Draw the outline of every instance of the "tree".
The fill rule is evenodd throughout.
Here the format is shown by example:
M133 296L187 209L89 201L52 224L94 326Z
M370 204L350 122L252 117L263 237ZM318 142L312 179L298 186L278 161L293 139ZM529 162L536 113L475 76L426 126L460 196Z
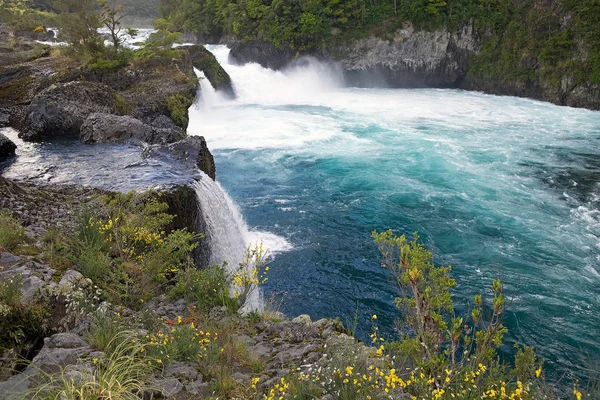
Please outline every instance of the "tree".
M84 51L94 55L102 51L104 47L102 39L98 32L98 28L102 25L102 18L100 14L96 9L96 4L95 0L57 0L53 6L60 12L59 17L59 22L60 34L65 40L71 44L76 51Z
M124 32L121 25L121 21L129 15L124 12L124 8L122 4L117 4L116 0L111 0L109 1L102 1L100 4L103 9L101 13L101 22L109 31L114 49L118 50L127 36L134 37L137 32L132 29L126 29Z

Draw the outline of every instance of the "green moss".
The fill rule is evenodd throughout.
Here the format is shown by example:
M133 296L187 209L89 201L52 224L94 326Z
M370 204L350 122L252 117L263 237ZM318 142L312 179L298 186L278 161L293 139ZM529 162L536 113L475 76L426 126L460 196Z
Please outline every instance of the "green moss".
M189 122L188 115L188 107L192 104L193 100L189 95L182 93L176 93L167 97L166 101L168 110L169 110L172 119L175 124L185 129L186 129Z

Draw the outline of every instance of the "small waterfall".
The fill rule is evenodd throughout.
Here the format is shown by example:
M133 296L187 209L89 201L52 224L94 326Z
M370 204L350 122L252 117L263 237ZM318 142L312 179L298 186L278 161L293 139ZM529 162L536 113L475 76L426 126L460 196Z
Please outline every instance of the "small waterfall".
M202 214L206 224L206 235L210 243L211 254L210 259L211 264L222 264L226 262L231 268L237 267L246 255L248 231L246 224L237 207L218 182L214 181L202 172L201 179L194 182L193 186L197 194Z
M216 265L227 264L227 269L229 273L235 272L246 256L248 247L257 244L248 242L255 235L251 235L245 222L238 208L218 182L214 181L202 172L201 178L192 183L197 195L201 213L205 223L205 234L210 246L210 265ZM262 309L263 304L260 290L255 290L250 293L242 312L247 312ZM252 273L253 265L248 265L248 274Z

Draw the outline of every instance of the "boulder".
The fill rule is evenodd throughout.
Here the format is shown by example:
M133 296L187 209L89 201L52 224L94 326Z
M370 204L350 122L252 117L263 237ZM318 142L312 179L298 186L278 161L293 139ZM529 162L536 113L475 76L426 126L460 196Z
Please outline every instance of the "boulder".
M171 123L169 124L165 121L159 122L161 127L150 126L131 116L125 116L103 113L94 113L89 115L81 127L80 134L80 139L86 143L94 143L111 142L132 139L140 140L149 144L166 143L171 143L183 139L185 135L182 129Z
M14 155L17 147L16 146L12 141L2 134L0 132L0 160Z
M89 354L92 350L88 343L80 337L72 333L60 333L44 339L44 345L42 349L33 360L31 365L26 369L32 369L35 371L42 371L46 373L56 373L66 366L72 364L77 364L78 360L83 356Z
M72 82L52 85L35 96L28 109L27 120L27 130L21 133L21 137L27 141L39 140L47 137L66 136L75 136L79 135L81 127L88 116L94 113L116 113L115 105L117 97L117 93L105 85L91 82L76 81Z

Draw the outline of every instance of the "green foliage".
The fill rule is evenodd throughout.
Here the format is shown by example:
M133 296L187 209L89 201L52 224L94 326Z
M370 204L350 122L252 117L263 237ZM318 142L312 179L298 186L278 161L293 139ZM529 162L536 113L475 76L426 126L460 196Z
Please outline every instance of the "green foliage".
M72 47L75 51L81 55L94 56L102 52L104 48L104 44L101 36L96 30L102 26L102 18L100 13L96 9L96 4L95 0L56 0L54 6L60 13L58 19L61 37L65 39Z
M73 255L70 250L71 246L69 240L58 228L52 227L42 236L42 244L43 248L42 253L43 258L47 261L52 268L62 271L65 271L73 265Z
M182 93L175 93L167 97L166 103L171 116L172 121L177 125L185 129L189 123L188 116L188 107L192 104L193 100L189 95Z
M26 304L22 303L21 289L23 284L21 276L17 275L9 278L0 278L0 321L0 351L9 350L17 360L4 357L0 359L0 376L4 374L3 370L12 368L26 357L34 347L38 339L48 333L48 318L50 314L48 306L37 302Z
M159 201L154 193L138 194L132 192L127 194L115 194L104 199L104 206L98 209L95 216L85 216L73 241L73 253L82 273L95 281L114 302L137 308L145 301L167 289L169 282L181 268L187 268L192 265L191 252L195 248L198 237L184 230L164 231L174 218L167 213L168 205Z
M147 60L156 57L170 59L180 59L183 50L173 49L173 45L179 42L180 34L175 32L170 32L163 29L152 34L144 44L143 48L136 52L136 58L140 60Z
M410 242L403 236L395 236L391 230L382 233L373 232L373 237L383 257L382 265L391 272L400 294L395 303L402 312L401 331L407 332L399 343L391 347L399 355L398 359L405 359L408 355L409 369L415 368L406 389L411 394L420 398L426 393L439 393L461 398L478 398L484 394L488 397L490 392L500 393L501 388L507 393L515 394L512 398L530 398L541 390L542 365L531 348L518 349L513 370L501 362L497 352L508 329L503 324L503 317L506 306L506 300L501 280L494 280L491 286L491 297L488 302L481 294L475 295L470 318L455 316L450 290L457 284L449 275L451 268L433 265L432 254L421 245L416 234Z
M214 266L209 268L201 270L191 268L180 271L177 275L177 282L171 291L171 297L176 298L183 298L190 303L196 303L199 310L207 310L214 306L229 305L237 305L237 301L232 301L229 296L229 281L226 270L221 266Z
M129 114L132 110L133 106L121 95L118 92L115 97L115 108L120 115L125 115Z
M40 31L40 28L45 31L44 27L56 25L56 15L48 10L37 9L31 0L0 0L0 23L5 23L10 27L17 30L33 32Z
M121 333L127 329L122 318L107 311L100 310L92 315L92 320L87 338L88 342L98 350L110 353L121 344L122 340L127 340L128 338Z
M24 236L25 230L9 211L5 210L0 210L0 251L13 251L18 245L24 241Z

